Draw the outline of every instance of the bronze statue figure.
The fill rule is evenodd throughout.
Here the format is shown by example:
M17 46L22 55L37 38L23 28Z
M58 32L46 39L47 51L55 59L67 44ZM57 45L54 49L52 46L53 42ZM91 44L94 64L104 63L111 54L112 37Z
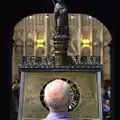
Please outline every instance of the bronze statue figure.
M55 34L53 36L54 43L54 47L55 53L54 51L55 57L55 64L58 65L66 65L68 64L67 60L68 61L67 53L69 40L70 39L69 32L68 16L68 13L67 8L64 3L64 0L57 0L57 3L56 4L54 3L55 7L54 6L54 11L55 27ZM53 2L55 1L53 0Z
M68 12L66 7L64 3L64 0L57 0L57 2L54 9L55 21L55 29L56 35L62 35L69 36L69 32L68 19Z

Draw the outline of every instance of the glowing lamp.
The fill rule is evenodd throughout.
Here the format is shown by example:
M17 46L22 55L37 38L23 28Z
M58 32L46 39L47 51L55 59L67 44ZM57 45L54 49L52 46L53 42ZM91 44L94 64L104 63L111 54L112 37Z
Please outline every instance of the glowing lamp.
M44 46L44 44L37 44L37 46L35 47L40 48L40 47L43 48Z
M44 40L43 39L39 39L35 42L37 42L37 44L42 43L44 43Z
M90 40L88 39L83 39L82 42L84 44L90 44Z
M82 47L85 48L90 48L90 40L88 39L83 39L82 42Z
M89 48L91 46L88 44L83 44L82 47L85 48Z
M43 39L37 39L36 42L37 45L36 46L37 48L41 48L39 47L43 48L45 46L44 43L45 40Z

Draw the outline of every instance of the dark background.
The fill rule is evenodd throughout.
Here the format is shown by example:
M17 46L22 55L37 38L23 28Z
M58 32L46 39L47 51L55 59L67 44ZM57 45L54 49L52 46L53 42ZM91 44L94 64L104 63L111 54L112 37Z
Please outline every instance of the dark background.
M2 110L4 113L4 117L2 114L4 120L8 120L10 115L10 105L11 91L12 71L12 49L13 41L12 39L14 27L16 24L18 22L23 18L29 15L37 13L53 13L54 7L52 0L23 0L17 1L19 0L13 1L15 0L9 0L9 3L8 1L4 1L4 3L1 3L1 7L0 8L2 8L1 12L1 28L0 26L1 34L1 42L0 46L1 50L1 55L0 60L2 60L1 63L1 69L2 71L1 76L2 74L1 81L1 86L6 85L2 88L2 92L1 96L5 99L3 100L4 104ZM119 44L120 39L119 38L119 29L117 29L119 24L118 15L120 14L119 11L119 2L114 0L115 1L105 0L93 0L95 1L89 0L65 0L65 3L68 9L69 14L70 13L74 13L87 14L96 18L102 22L108 29L110 32L112 36L112 40L110 45L111 47L111 52L110 50L111 56L111 72L112 92L112 114L113 120L117 120L117 118L120 119L119 116L115 110L115 108L116 104L118 108L119 103L117 103L118 98L116 98L118 95L120 90L119 89L119 63L119 59L118 57L120 53L118 52L120 51Z

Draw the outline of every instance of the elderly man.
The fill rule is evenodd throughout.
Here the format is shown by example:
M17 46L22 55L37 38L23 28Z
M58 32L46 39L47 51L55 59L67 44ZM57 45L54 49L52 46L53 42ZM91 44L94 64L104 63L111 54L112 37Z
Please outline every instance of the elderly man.
M53 81L48 84L45 89L45 96L44 100L45 102L49 108L50 112L48 116L47 116L45 120L78 120L76 119L71 119L73 118L69 115L68 111L68 108L70 103L71 97L70 92L71 94L71 89L68 83L62 80L58 79L57 79Z

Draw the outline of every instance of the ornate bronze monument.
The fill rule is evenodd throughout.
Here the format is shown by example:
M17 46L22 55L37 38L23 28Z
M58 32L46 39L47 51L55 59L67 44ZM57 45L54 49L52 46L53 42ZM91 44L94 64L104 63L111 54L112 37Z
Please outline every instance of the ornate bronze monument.
M53 37L54 42L55 56L55 61L56 65L64 65L62 64L66 65L68 63L67 58L67 54L69 39L69 32L68 17L68 12L66 7L64 3L64 0L57 0L57 2L54 9L55 25L55 33Z
M103 71L102 73L103 68L100 64L100 57L98 56L70 56L72 57L67 56L67 53L69 41L69 35L68 14L67 9L65 5L63 0L58 0L54 10L55 20L55 34L53 35L55 54L55 56L50 56L44 57L46 56L38 57L23 57L22 62L20 69L20 90L19 105L19 109L18 120L40 120L44 119L47 115L49 111L48 107L47 106L44 101L44 90L47 84L51 81L57 79L55 78L60 78L65 81L69 83L71 87L71 95L72 99L70 104L69 107L69 111L73 118L78 118L81 120L102 120L102 111L101 90L101 83L102 77Z

